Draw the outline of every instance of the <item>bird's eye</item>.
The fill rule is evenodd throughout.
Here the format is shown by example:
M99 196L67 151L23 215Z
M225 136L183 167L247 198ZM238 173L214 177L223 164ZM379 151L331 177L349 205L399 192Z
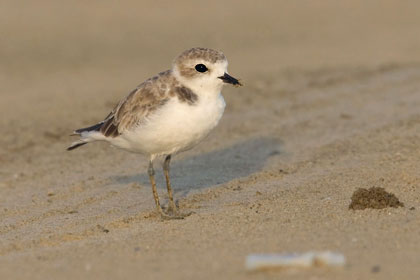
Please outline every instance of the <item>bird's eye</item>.
M208 70L206 66L203 64L197 64L195 67L195 69L199 72L203 73L207 71Z

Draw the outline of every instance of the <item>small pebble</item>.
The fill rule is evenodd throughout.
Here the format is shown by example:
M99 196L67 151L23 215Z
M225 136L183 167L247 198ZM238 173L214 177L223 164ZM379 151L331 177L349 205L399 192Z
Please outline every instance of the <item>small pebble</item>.
M380 272L381 269L379 265L376 265L372 267L371 271L372 273L376 273Z
M300 267L329 266L343 266L345 263L345 259L344 255L328 251L318 252L310 251L305 253L272 254L256 254L248 255L246 259L246 268L249 270L259 270L281 268Z

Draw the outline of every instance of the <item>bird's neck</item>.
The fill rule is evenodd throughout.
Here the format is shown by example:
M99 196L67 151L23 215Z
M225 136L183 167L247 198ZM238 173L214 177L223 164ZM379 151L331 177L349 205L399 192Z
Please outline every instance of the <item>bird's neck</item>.
M200 80L192 81L182 77L179 73L175 68L172 72L172 74L177 81L183 86L187 87L200 97L207 98L216 98L220 95L222 88L223 85L219 83L211 84L204 84L199 81Z

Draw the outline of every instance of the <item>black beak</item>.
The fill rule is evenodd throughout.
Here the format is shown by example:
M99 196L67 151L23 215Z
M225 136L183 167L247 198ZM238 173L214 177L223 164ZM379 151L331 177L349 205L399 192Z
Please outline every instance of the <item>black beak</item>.
M217 78L220 78L224 83L228 83L233 85L236 86L242 86L242 85L239 81L239 80L231 76L226 73L224 73L224 75Z

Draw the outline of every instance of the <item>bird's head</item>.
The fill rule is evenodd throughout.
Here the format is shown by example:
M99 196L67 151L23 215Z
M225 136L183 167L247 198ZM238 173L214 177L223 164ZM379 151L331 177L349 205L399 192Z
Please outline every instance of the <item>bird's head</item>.
M183 52L183 53L176 58L173 64L173 71L175 76L181 83L195 91L203 91L219 93L224 84L231 84L235 86L241 86L242 84L235 78L229 75L227 71L228 62L225 56L222 52L206 48L193 48Z

